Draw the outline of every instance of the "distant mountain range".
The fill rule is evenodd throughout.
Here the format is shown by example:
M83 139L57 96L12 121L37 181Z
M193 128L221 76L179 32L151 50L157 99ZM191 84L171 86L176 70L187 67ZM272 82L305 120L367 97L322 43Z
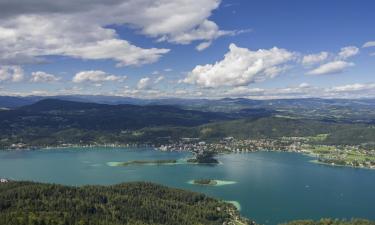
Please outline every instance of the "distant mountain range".
M204 99L186 99L176 98L154 99L143 99L127 97L115 96L89 95L65 95L61 96L27 96L23 97L5 96L0 96L0 108L14 108L32 104L44 99L56 99L70 101L95 103L115 105L122 104L145 105L173 105L195 107L210 107L215 108L216 104L218 111L223 104L232 105L236 105L256 107L285 107L308 106L312 107L333 106L371 106L375 108L375 99L329 99L311 98L289 99L256 100L243 98Z
M8 96L0 96L0 109L13 109L33 104L39 101L47 99L52 99L85 103L91 103L111 105L120 105L124 104L142 106L156 105L165 106L173 106L181 109L208 112L224 113L231 118L241 118L249 116L254 116L254 113L263 115L267 113L271 115L276 113L289 116L331 121L375 123L375 99L323 99L315 98L293 99L254 100L250 99L240 98L206 99L180 99L176 98L160 99L140 99L127 97L113 96L87 95L69 95L65 96L55 96L51 97L41 96L14 97Z
M187 110L172 106L148 105L143 106L126 104L115 105L77 102L55 99L44 99L32 104L0 112L0 127L4 130L14 130L15 127L21 126L25 128L45 126L43 127L64 129L69 128L76 128L94 130L106 130L137 129L146 127L165 126L195 126L216 121L229 119L229 117L223 113L208 112L204 112L192 110Z
M84 97L80 97L81 101L75 101L63 99L44 99L40 97L29 97L23 98L3 97L9 108L0 110L0 148L6 148L15 143L26 143L32 146L38 146L57 145L63 143L85 144L106 143L164 143L178 141L183 137L200 138L204 140L217 140L229 136L244 139L270 138L304 136L313 136L321 134L329 134L325 143L334 144L372 144L375 137L375 105L372 100L289 99L261 101L245 99L193 100L176 99L156 100L139 100L138 104L119 103L121 99L115 100L110 97L102 97L100 101L111 102L106 104L91 102L96 98L89 96L90 102Z

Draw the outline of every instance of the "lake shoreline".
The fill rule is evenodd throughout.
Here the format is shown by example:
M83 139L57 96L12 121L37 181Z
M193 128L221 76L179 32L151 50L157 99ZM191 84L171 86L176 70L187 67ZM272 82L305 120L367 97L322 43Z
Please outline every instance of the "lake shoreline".
M114 149L147 148L151 148L156 151L165 152L159 148L152 145L140 144L134 145L124 144L126 145L110 144L103 145L85 145L59 146L37 147L21 149L13 149L9 148L5 149L0 149L0 151L6 152L19 151L19 152L24 151L46 151L70 149L74 149L78 148L88 150L95 148ZM290 153L294 153L304 155L315 159L308 162L318 164L334 167L344 167L358 169L366 169L375 170L375 167L362 166L358 166L335 164L328 163L322 162L316 159L319 155L315 153L311 150L293 151L271 150L263 149L265 150L261 150L246 152L219 152L218 155L235 154L249 153L262 152L269 152ZM200 164L215 165L212 163L196 163L192 162L188 164L197 164L202 165ZM188 152L192 153L192 151L179 151L173 150L172 152ZM216 163L221 165L221 162ZM176 162L172 165L177 164ZM122 162L117 162L120 163Z

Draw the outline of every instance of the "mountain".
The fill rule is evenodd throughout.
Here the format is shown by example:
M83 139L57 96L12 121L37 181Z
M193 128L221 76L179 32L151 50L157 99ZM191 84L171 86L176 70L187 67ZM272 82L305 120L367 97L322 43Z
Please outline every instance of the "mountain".
M257 100L242 98L204 99L184 99L176 98L154 99L140 99L127 97L115 96L87 95L65 95L63 96L55 96L51 97L41 96L14 97L0 96L0 109L5 108L15 108L33 104L41 100L53 98L59 100L72 101L84 103L92 103L112 105L120 105L125 104L143 106L154 105L171 106L187 110L222 113L229 115L232 119L253 116L255 110L263 110L265 114L271 115L278 114L285 116L301 117L302 118L322 120L352 123L366 123L375 124L375 99L322 99L318 98L286 99Z
M112 105L92 103L86 103L69 101L54 99L45 99L31 105L25 106L15 109L0 112L0 127L5 130L13 127L24 128L38 127L63 129L68 128L76 128L92 130L124 130L128 129L132 130L146 127L165 126L195 126L215 121L228 119L225 114L220 113L193 111L195 110L186 110L171 106L149 105L143 106L123 104L119 105Z
M27 98L21 97L4 96L0 96L0 108L14 108L27 105L34 103L35 102Z

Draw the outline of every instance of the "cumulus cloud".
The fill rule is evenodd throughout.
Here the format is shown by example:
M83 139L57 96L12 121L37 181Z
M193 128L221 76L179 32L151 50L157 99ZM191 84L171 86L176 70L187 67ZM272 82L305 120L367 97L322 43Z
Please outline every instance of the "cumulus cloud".
M302 88L307 88L311 87L311 85L305 82L303 83L302 83L297 87Z
M145 77L143 78L142 78L138 81L137 85L137 89L141 89L139 90L145 89L149 89L151 88L152 82L150 78L149 77Z
M340 53L339 51L338 58L341 59L346 59L356 55L359 53L359 49L357 47L353 46L349 46L341 48Z
M344 72L343 71L347 68L355 65L352 63L344 61L334 61L322 65L315 69L308 72L307 74L312 75L319 75L332 74Z
M302 64L306 66L322 63L328 59L331 61L320 65L316 68L307 72L307 74L312 75L318 75L329 74L340 73L344 71L347 67L354 66L354 63L348 62L347 61L349 58L359 54L359 48L352 46L348 46L341 48L339 53L335 54L330 54L327 52L322 52L318 54L313 54L304 56L302 60Z
M3 81L19 82L23 80L24 78L24 73L23 69L19 66L0 66L0 82Z
M43 56L54 55L61 55L85 59L109 59L117 61L119 66L140 65L157 61L161 56L169 51L168 49L158 49L154 48L146 49L135 46L124 40L118 38L114 29L104 28L99 24L90 22L75 15L21 15L0 21L0 63L29 63L41 61Z
M200 51L215 39L224 35L233 35L239 33L238 31L221 31L216 23L208 19L213 11L219 6L221 0L203 0L199 1L187 0L176 0L172 1L162 0L112 0L108 1L88 0L75 0L57 1L35 0L31 1L21 0L19 1L0 1L0 63L5 65L31 63L44 61L43 56L60 55L85 59L110 59L117 62L118 66L139 65L156 62L162 55L167 53L170 49L158 48L143 48L134 45L119 37L115 30L109 27L111 25L126 26L152 38L179 44L186 44L196 41L203 41L199 46Z
M37 83L42 82L46 83L59 81L61 78L56 76L52 74L49 74L45 72L41 71L36 71L38 72L32 72L30 82L32 82Z
M154 82L155 84L159 83L165 79L165 77L164 76L160 76L156 78Z
M202 51L210 46L212 43L213 42L209 41L207 42L203 42L196 46L196 50L201 51Z
M371 47L375 47L375 41L368 41L370 42L366 42L365 45L364 43L362 47L365 48Z
M353 84L345 85L333 87L329 89L330 91L337 92L354 92L361 91L374 90L375 88L375 83L364 83L366 84L360 83L357 83Z
M149 49L145 49L132 45L128 42L124 40L108 39L110 40L106 40L100 41L92 45L88 45L77 48L71 48L62 54L70 56L85 59L113 59L118 61L117 66L137 65L141 65L156 62L161 56L170 51L166 49L159 49L153 48Z
M174 34L160 38L159 41L166 40L173 43L182 44L188 44L194 41L199 40L204 40L204 42L201 42L196 48L199 52L209 47L212 43L212 41L222 36L233 36L242 33L251 31L250 30L228 31L220 30L218 26L215 22L209 20L205 20L200 24L196 28L179 33Z
M302 64L306 66L307 65L312 65L323 62L324 61L328 58L329 54L329 53L324 51L317 54L311 54L303 56L302 63Z
M106 81L122 81L126 79L126 76L118 76L109 74L103 71L97 70L93 70L89 71L82 71L78 73L74 76L72 80L74 83L91 82L98 83Z
M330 98L356 98L371 97L375 97L375 83L359 83L343 85L328 87L320 87L312 86L306 83L301 83L300 85L278 88L269 88L265 89L261 88L239 87L232 88L223 90L219 92L208 92L204 93L207 95L211 94L212 97L239 97L257 99L269 99L292 98L309 98L313 97Z
M284 49L280 49L276 47L269 49L261 49L256 51L252 51L248 49L238 47L234 44L230 44L229 48L229 52L225 54L224 59L214 64L199 65L194 68L182 82L198 85L204 87L236 86L243 86L253 82L276 76L281 72L285 70L285 64L294 59L295 54Z

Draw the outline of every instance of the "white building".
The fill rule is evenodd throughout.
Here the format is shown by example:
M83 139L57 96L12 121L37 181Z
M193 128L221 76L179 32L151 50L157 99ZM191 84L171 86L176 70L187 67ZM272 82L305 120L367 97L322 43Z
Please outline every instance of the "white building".
M10 181L8 179L2 178L0 179L0 183L8 183Z

